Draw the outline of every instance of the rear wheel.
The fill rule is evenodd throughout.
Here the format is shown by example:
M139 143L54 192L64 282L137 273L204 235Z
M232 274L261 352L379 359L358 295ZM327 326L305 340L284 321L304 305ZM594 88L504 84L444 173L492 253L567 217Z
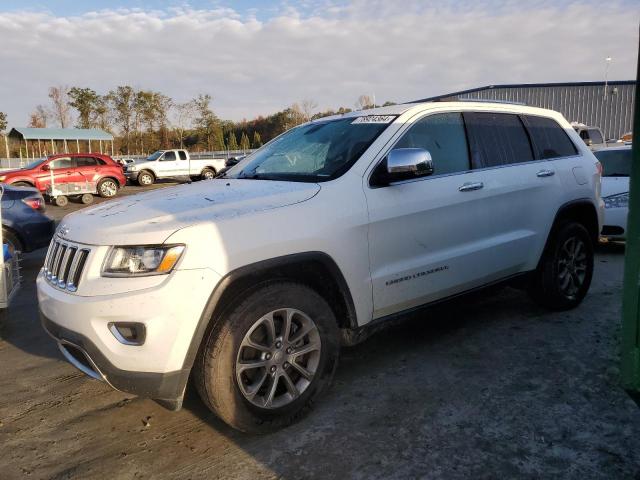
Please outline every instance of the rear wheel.
M155 179L152 173L147 171L144 171L139 174L137 178L137 182L142 186L146 186L151 185L154 183Z
M213 170L209 168L207 168L203 170L201 175L202 179L206 180L210 180L215 178L216 174L217 173Z
M24 248L21 242L15 234L7 229L3 228L2 231L3 243L6 243L8 245L9 253L12 255L18 252L22 252Z
M100 196L104 198L111 198L117 195L119 187L118 182L111 178L106 178L99 181L97 185L97 191Z
M93 203L94 199L93 195L88 193L87 194L83 194L80 198L81 202L85 205L89 205L89 204Z
M592 278L594 265L594 250L593 243L588 231L582 224L575 222L568 222L558 228L550 244L546 250L538 268L535 273L531 293L534 300L546 307L557 310L564 310L573 308L580 304L588 292Z
M262 286L234 306L218 321L205 338L197 359L194 372L196 385L201 396L210 409L232 427L249 432L267 432L286 426L300 418L310 407L313 401L329 384L337 364L339 350L338 331L335 316L326 301L315 291L298 283L280 282Z

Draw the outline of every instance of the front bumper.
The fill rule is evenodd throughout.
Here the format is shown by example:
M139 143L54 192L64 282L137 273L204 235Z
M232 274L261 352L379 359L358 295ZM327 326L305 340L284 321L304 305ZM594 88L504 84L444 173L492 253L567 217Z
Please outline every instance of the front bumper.
M116 389L137 395L157 399L169 399L181 396L190 368L186 359L192 345L195 332L212 291L220 277L209 269L174 271L157 286L108 295L83 296L60 289L48 282L40 272L37 279L38 298L43 326L57 341L64 356L74 365L90 376L106 381ZM143 324L146 332L144 342L140 345L125 344L113 334L109 327L110 323L132 323ZM105 279L106 285L118 291L114 282L126 284L130 279Z
M185 369L165 373L145 372L135 372L118 369L106 358L93 342L83 335L63 327L52 321L40 312L41 322L46 332L57 341L60 350L66 359L84 373L93 378L104 381L115 389L143 397L169 401L181 398L191 370Z

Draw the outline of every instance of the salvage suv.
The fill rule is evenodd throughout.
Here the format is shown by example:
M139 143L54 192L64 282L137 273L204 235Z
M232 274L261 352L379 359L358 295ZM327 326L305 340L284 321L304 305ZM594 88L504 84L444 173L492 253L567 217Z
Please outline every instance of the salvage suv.
M243 431L268 431L288 424L298 418L329 383L337 366L340 345L358 342L386 320L422 306L494 284L517 279L541 304L553 309L570 309L581 303L589 288L593 272L594 248L602 223L603 205L600 195L601 166L568 122L557 112L516 105L467 102L398 105L325 118L291 129L241 161L216 180L149 192L85 209L67 216L59 227L36 283L42 323L70 363L119 390L154 399L170 408L179 409L190 376L206 405L227 423Z

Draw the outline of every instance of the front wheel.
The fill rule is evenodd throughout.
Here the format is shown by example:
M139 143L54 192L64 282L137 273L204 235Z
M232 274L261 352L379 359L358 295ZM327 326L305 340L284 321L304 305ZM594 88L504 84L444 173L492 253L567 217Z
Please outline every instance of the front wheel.
M339 335L335 316L324 298L308 287L293 282L278 282L262 286L232 307L215 325L205 337L195 365L195 382L201 397L211 410L233 427L242 431L259 433L276 430L294 422L308 410L314 400L330 383L337 364L339 349Z
M153 184L155 180L153 174L149 172L145 171L144 171L139 174L139 175L137 179L138 184L142 186L148 186Z
M556 310L566 310L578 306L587 294L591 283L594 265L594 246L590 235L584 226L576 222L568 222L558 228L545 252L538 268L534 274L533 283L531 291L532 297L543 306Z

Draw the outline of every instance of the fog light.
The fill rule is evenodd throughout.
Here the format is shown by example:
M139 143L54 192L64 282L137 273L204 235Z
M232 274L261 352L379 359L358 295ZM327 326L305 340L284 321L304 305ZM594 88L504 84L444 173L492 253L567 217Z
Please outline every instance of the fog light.
M117 340L124 345L133 345L138 346L144 343L146 335L146 329L144 324L140 323L118 322L113 322L108 324L108 328Z

